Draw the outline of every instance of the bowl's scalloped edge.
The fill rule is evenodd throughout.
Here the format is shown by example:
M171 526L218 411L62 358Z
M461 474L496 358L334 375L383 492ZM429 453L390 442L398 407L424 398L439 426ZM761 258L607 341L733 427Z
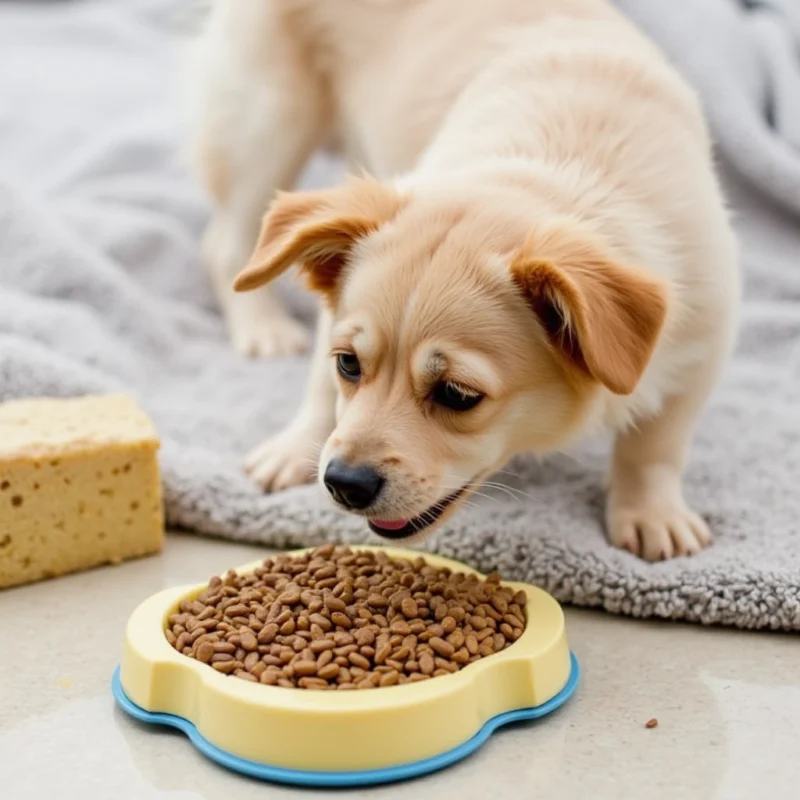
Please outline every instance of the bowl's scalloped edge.
M199 732L193 723L182 717L170 714L149 712L134 703L125 693L120 680L120 667L115 670L112 680L112 692L119 707L132 717L144 723L172 727L184 733L198 750L209 759L226 768L253 778L284 784L320 787L349 787L389 783L417 777L445 768L463 759L481 747L495 731L507 724L543 717L561 707L574 693L579 683L580 669L574 653L570 653L570 673L567 683L559 693L541 705L504 712L487 720L471 738L444 753L414 762L384 768L355 771L310 771L284 768L260 763L235 756L214 745Z

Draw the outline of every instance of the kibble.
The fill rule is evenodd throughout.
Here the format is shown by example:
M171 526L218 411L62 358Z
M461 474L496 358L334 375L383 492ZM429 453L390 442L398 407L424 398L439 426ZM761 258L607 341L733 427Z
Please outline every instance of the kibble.
M169 618L165 636L173 648L225 675L282 688L359 690L412 683L449 675L484 657L503 651L522 635L525 625L526 593L505 588L495 572L484 581L475 576L429 565L422 559L393 558L380 551L354 551L346 547L328 545L300 555L280 555L266 560L251 573L240 575L231 570L222 577L214 577L196 599L183 601Z

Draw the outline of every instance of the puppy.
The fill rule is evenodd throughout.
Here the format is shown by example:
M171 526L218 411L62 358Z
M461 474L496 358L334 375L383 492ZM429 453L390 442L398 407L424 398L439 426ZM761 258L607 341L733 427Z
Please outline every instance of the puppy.
M203 44L196 148L198 168L217 204L206 241L211 271L220 289L236 346L249 353L291 352L302 346L304 334L279 305L269 283L295 265L323 299L309 386L296 418L285 431L256 450L247 463L253 479L270 491L312 480L317 459L319 480L339 506L366 518L372 531L391 540L418 538L449 518L482 481L518 452L553 452L590 433L615 432L606 520L611 543L651 560L696 553L710 541L708 526L683 500L682 481L695 422L732 346L739 293L736 246L713 167L710 144L698 101L659 52L604 0L501 0L466 5L455 0L220 0L211 16ZM370 173L331 190L278 194L257 232L262 211L278 190L290 189L307 158L335 127L351 163Z

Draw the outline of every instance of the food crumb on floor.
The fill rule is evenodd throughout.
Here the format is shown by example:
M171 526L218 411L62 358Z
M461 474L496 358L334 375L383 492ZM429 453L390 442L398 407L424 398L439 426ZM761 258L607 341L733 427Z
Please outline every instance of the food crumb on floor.
M650 718L645 724L646 729L650 729L654 728L658 726L658 722L657 718Z

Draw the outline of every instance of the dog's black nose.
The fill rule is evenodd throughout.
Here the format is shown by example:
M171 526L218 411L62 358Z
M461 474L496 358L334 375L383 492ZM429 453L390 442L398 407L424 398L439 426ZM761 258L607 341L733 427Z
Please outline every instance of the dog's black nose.
M363 510L373 503L380 491L384 483L383 477L370 466L366 465L349 466L339 459L333 459L327 466L324 476L324 484L335 500L342 505L350 509Z

